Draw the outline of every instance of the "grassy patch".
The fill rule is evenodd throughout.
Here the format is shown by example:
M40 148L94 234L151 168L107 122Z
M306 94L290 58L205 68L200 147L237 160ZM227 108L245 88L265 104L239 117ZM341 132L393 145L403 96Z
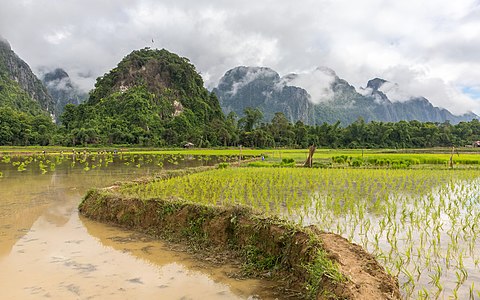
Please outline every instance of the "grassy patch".
M315 257L313 261L309 263L304 266L307 273L308 279L306 283L307 296L314 300L319 292L319 283L323 281L326 278L328 278L335 282L339 283L344 282L347 280L344 275L340 272L337 264L329 258L324 249L318 249ZM331 295L324 294L329 299ZM328 293L327 291L321 291L321 293Z

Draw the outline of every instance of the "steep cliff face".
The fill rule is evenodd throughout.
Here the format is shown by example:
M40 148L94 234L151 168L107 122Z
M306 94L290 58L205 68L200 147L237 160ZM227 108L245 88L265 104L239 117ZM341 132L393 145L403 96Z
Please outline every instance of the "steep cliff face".
M371 79L367 84L367 88L368 92L364 96L374 99L376 104L378 104L376 110L382 109L389 110L385 117L388 121L396 122L402 120L412 120L438 122L444 122L448 120L453 123L457 123L463 121L470 121L479 117L472 113L468 113L461 115L455 115L443 108L436 107L431 104L428 99L421 97L416 97L404 99L400 101L391 101L382 89L384 85L391 84L387 81L379 78ZM384 116L380 112L378 116ZM393 86L398 87L394 84Z
M417 120L423 122L444 122L448 120L452 123L471 120L479 117L472 113L457 116L442 108L435 107L425 98L421 97L392 101L382 90L382 86L388 82L384 79L376 78L369 81L366 88L362 89L360 93L344 79L339 78L333 70L326 68L318 68L309 74L290 74L281 78L274 70L268 68L250 67L237 67L227 72L222 78L217 88L213 90L219 98L222 108L226 113L233 111L242 117L245 107L259 108L264 114L264 120L269 121L276 112L283 112L292 123L298 120L308 124L334 123L339 121L346 126L361 117L367 122L372 121L397 122L403 120Z
M299 120L305 123L309 123L313 121L314 114L313 105L308 99L309 95L304 89L298 87L285 85L284 81L289 80L289 78L281 78L276 72L269 68L255 67L246 67L242 66L233 69L227 72L220 81L219 85L213 91L219 99L221 107L225 113L234 112L239 116L243 115L244 109L248 107L259 108L264 114L264 119L270 121L277 112L282 112L292 122Z
M55 108L54 101L47 91L40 80L33 73L27 63L17 56L11 48L8 42L4 39L0 37L0 72L2 79L2 83L5 89L15 90L16 95L10 94L7 102L13 103L13 106L20 109L27 109L23 106L30 104L22 103L18 103L22 98L22 102L26 101L22 95L27 94L30 99L37 103L40 108L53 116L55 113ZM16 100L11 98L17 98ZM34 104L29 105L36 106Z
M68 74L62 68L58 68L54 70L46 73L42 77L42 81L48 92L51 96L55 104L55 114L58 118L64 111L64 107L68 104L72 104L77 105L83 103L86 99L88 95L85 93L80 91L78 87L72 82Z

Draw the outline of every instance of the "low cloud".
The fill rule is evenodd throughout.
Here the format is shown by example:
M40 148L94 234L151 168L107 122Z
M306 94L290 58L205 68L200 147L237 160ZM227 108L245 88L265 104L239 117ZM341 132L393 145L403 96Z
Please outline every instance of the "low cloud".
M240 89L244 87L250 83L260 78L275 78L279 75L274 71L272 69L259 67L240 67L235 70L242 72L246 71L241 80L234 82L230 91L228 92L234 96L238 91Z
M419 94L417 95L410 92L406 92L406 91L401 89L397 83L394 83L387 81L379 88L379 91L383 92L389 99L390 100L394 102L404 102L410 100L413 98L423 97Z
M332 70L324 67L320 67L308 72L297 74L292 74L285 76L281 79L281 85L301 87L306 90L310 96L309 100L313 103L317 104L328 101L333 99L334 93L332 89L332 83L334 83L336 76L335 72Z
M379 89L387 95L390 100L395 101L406 101L412 98L420 97L424 97L436 106L444 108L455 114L461 114L473 111L480 112L480 102L477 101L470 95L463 93L461 89L453 86L449 84L442 79L428 77L426 73L422 70L415 70L405 66L397 66L384 71L383 78L389 80Z
M36 71L41 66L59 66L66 70L74 81L86 91L93 88L96 78L109 71L126 55L134 50L146 47L163 48L189 58L203 76L207 87L214 87L225 71L240 65L268 66L282 74L289 72L301 73L319 64L328 66L354 86L361 87L368 79L381 76L390 81L398 83L401 90L412 95L423 95L436 105L457 111L473 110L480 115L479 102L462 92L463 88L480 87L479 30L480 4L475 0L397 1L386 4L384 0L353 1L349 0L308 0L297 2L282 0L253 1L179 0L56 1L52 0L33 1L3 0L0 12L0 34L10 42L14 51ZM299 76L296 81L310 90L312 101L322 101L329 96L328 85L313 86L309 77ZM401 74L389 77L389 70L397 68L405 64L410 70L421 71L410 81L397 79ZM328 82L328 78L317 78L318 83Z

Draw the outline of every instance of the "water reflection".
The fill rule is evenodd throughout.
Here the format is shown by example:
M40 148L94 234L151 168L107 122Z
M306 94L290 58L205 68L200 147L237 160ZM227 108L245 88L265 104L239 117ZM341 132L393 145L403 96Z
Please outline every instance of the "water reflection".
M139 298L190 299L246 299L250 295L260 293L265 300L271 297L264 290L266 283L257 280L239 281L230 279L224 274L229 271L228 267L213 268L183 253L169 251L163 243L145 238L119 229L79 218L77 207L87 189L94 187L108 186L119 180L125 180L153 174L170 165L175 169L186 165L209 165L216 161L175 158L159 158L144 156L114 157L102 159L98 156L79 160L69 156L59 160L55 157L37 157L24 165L25 171L17 170L26 158L12 157L9 162L0 163L0 169L4 176L0 180L0 280L2 284L2 299L30 299L42 297L60 299L135 299Z
M274 285L270 282L255 280L238 280L230 278L226 274L235 271L235 266L228 265L216 266L200 261L196 260L191 256L183 252L176 251L171 249L164 243L150 238L144 235L110 226L106 226L97 222L82 217L81 220L90 235L97 237L104 246L111 247L117 250L130 255L149 264L157 266L162 266L164 276L169 276L170 283L162 286L165 291L172 289L171 293L175 294L180 292L175 290L184 284L190 290L188 295L183 295L188 299L215 299L220 298L225 299L236 298L239 294L242 298L246 298L251 294L256 294L261 295L263 299L269 299L272 295L270 290L274 289ZM198 291L192 291L191 282L183 277L188 276L197 277L208 268L209 279L212 281L208 285L209 290L215 285L227 285L228 288L222 287L222 291L217 291L215 295L210 291L205 291L208 297L198 297L203 294L201 286L192 287ZM142 281L142 277L137 277L133 281Z

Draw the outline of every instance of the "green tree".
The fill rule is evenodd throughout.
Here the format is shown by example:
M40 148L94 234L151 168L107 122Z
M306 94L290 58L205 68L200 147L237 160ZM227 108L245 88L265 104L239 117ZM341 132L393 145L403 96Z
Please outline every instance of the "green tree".
M263 117L263 113L257 108L246 107L244 111L244 117L241 118L238 123L239 127L240 128L245 132L251 132L259 123L261 121Z

